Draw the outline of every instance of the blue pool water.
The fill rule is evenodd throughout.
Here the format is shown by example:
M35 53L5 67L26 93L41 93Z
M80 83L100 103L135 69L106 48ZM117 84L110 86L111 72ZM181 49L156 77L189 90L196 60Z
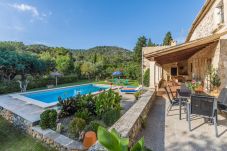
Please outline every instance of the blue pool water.
M108 88L109 87L104 87L98 86L91 84L87 84L89 85L82 85L71 87L59 89L55 89L47 91L33 92L25 94L22 94L22 95L27 97L33 99L46 103L52 103L58 101L58 98L59 96L63 98L63 99L75 96L79 93L82 95L91 93L101 91L99 90L104 90Z

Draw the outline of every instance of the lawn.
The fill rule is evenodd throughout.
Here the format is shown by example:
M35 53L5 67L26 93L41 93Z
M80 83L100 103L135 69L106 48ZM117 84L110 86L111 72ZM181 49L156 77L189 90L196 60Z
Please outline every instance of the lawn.
M47 148L40 142L27 135L23 134L9 123L1 117L0 118L0 151L55 151L55 150Z

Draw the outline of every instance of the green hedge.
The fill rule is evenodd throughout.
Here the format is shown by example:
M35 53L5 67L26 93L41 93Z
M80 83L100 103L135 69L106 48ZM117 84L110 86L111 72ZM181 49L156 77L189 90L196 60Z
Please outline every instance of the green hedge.
M28 90L30 89L46 87L47 85L51 85L51 84L55 85L55 78L53 77L48 77L46 78L41 78L37 79L29 80L30 81L28 85ZM19 83L16 81L11 81L9 82L0 82L0 94L3 94L15 92L19 92L20 90ZM62 77L59 77L58 80L58 84L62 84L69 83L77 82L78 81L78 77L76 76L66 76Z

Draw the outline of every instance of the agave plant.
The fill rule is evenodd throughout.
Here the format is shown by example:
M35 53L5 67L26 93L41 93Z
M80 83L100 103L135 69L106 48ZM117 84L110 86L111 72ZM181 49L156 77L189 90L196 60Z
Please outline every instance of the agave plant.
M98 129L98 139L99 143L105 147L108 151L145 151L144 142L144 138L141 138L135 145L130 148L128 147L129 145L129 140L128 138L124 138L120 137L119 133L114 129L110 130L112 131L110 132L106 129L100 126Z

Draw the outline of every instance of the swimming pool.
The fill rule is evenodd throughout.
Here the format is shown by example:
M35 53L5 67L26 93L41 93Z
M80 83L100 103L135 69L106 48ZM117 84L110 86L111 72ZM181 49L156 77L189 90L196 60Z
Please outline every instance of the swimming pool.
M75 96L79 93L82 95L89 94L89 93L93 93L110 88L107 86L100 86L92 84L87 84L85 85L72 86L70 87L60 88L45 90L40 91L23 93L19 95L16 96L17 98L42 107L46 107L56 105L58 101L58 97L60 97L63 99L64 99Z

